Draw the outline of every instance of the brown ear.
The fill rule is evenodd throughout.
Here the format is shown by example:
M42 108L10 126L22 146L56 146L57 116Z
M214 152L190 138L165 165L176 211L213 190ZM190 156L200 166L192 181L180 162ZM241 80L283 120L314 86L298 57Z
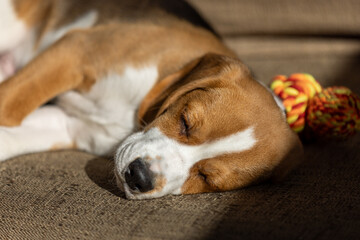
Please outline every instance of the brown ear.
M139 107L137 115L138 119L140 125L145 125L153 120L158 113L162 105L169 95L174 91L187 83L186 81L182 81L197 67L203 58L204 57L202 57L195 59L190 62L183 67L178 71L169 75L163 79L158 82L149 92L145 97L141 103Z
M183 94L196 88L204 88L210 86L206 78L215 74L219 74L228 62L230 58L221 55L209 53L201 57L196 58L176 72L167 76L156 84L145 97L139 107L137 115L140 126L148 124L170 103Z
M302 162L304 158L304 154L303 147L300 140L296 134L297 133L291 132L291 137L287 139L285 148L287 149L286 153L283 155L281 160L279 164L275 167L271 175L271 176L270 180L276 182L283 180L288 174L291 171L298 165Z
M179 71L169 75L160 81L150 90L141 103L138 110L138 119L140 123L148 122L149 119L156 115L158 108L156 108L157 103L159 104L160 100L164 100L160 97L165 94L173 84L177 82L184 77L199 63L200 59L195 59L186 65L181 69Z
M209 77L219 76L227 71L229 64L235 63L239 66L239 61L226 56L212 53L208 53L203 56L196 59L187 64L178 71L166 77L158 82L145 97L138 110L138 121L140 125L148 124L170 104L183 94L184 94L195 89L204 89L209 87L213 87L218 84L213 81Z

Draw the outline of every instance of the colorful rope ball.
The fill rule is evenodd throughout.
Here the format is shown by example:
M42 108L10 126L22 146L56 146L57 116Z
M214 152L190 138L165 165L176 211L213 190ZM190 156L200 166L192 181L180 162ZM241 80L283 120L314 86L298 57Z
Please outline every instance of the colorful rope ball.
M315 78L309 74L303 73L296 73L288 77L280 74L272 79L271 88L277 96L282 99L286 112L287 121L290 126L295 132L299 133L308 128L313 136L324 138L345 138L354 134L360 130L360 97L354 93L349 89L345 87L330 87L324 90Z

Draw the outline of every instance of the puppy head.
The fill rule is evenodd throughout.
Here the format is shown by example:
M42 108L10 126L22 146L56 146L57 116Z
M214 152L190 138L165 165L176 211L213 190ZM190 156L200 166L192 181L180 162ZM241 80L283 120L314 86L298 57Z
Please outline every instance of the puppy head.
M124 190L128 198L138 199L159 197L168 194L183 194L222 191L240 188L267 178L280 179L298 163L302 156L302 148L299 139L289 128L281 111L269 91L253 79L248 68L237 59L213 54L208 54L201 58L193 61L178 72L160 82L146 97L139 110L139 118L147 124L143 131L133 134L122 143L117 152L115 173L117 177L119 187Z

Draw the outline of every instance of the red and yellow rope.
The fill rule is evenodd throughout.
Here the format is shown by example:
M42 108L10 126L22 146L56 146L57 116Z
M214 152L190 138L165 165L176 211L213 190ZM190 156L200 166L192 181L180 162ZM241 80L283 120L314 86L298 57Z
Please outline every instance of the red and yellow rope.
M288 77L281 75L274 77L271 87L275 94L281 98L285 107L287 114L287 121L292 129L297 132L301 132L307 125L317 136L327 136L344 137L355 134L356 131L360 131L360 98L346 87L332 87L324 90L311 74L297 73Z

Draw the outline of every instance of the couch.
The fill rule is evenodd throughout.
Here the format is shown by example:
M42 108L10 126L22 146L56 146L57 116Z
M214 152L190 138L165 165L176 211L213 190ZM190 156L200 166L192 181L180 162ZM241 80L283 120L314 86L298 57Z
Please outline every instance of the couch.
M360 139L359 135L344 141L318 141L305 144L305 161L281 183L266 183L231 192L176 196L168 196L158 199L137 201L127 200L115 186L111 160L74 150L29 154L0 163L0 239L327 239L360 239ZM191 2L214 27L226 42L253 71L257 79L267 84L274 75L307 72L313 74L324 86L345 85L360 95L360 5L358 0L221 0L191 0Z

